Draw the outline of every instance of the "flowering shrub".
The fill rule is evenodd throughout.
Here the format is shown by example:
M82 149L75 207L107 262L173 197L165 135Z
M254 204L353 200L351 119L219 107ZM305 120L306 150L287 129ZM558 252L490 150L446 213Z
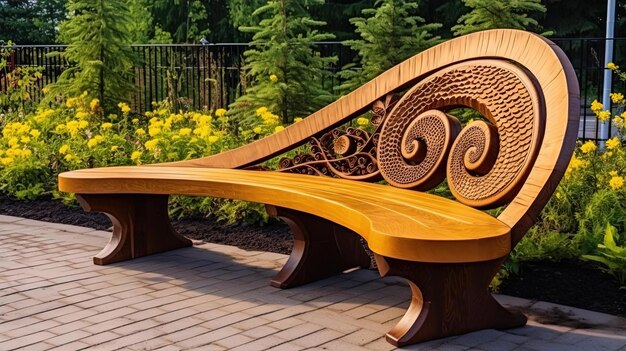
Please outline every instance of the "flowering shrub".
M605 108L602 103L595 101L591 104L591 108L599 121L611 121L615 134L601 147L592 141L580 142L556 191L542 213L540 220L521 241L513 254L513 260L558 259L582 257L603 257L607 260L612 260L607 269L626 272L626 261L620 262L607 252L608 242L612 248L626 245L626 236L619 236L615 233L626 231L626 149L623 145L626 132L624 124L626 100L622 93L614 93L610 96L617 113ZM614 71L626 82L626 74L622 73L617 65L612 64L608 67ZM613 228L611 237L607 238L607 227Z
M56 192L56 176L61 172L80 168L143 164L183 160L206 156L237 147L281 130L280 118L264 107L257 111L258 120L251 130L233 130L225 109L213 111L173 111L170 104L166 101L154 105L154 110L143 115L133 114L127 104L119 103L119 113L105 115L99 101L88 97L86 92L80 96L71 97L51 108L41 108L29 114L12 113L5 115L0 137L0 171L1 191L21 199L32 199L44 194L53 194L67 201L73 201L71 195ZM230 221L235 221L247 216L254 220L264 219L265 214L260 206L224 200L198 199L192 200L174 197L172 207L177 214L209 213Z

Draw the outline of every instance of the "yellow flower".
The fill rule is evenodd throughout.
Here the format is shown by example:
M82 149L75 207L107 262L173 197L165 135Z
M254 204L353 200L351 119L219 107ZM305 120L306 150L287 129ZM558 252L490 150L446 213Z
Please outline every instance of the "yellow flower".
M90 107L92 111L94 111L98 108L99 104L99 100L95 98L90 102Z
M179 130L179 135L184 136L190 135L192 130L189 128L183 128Z
M113 147L112 145L110 150L113 152L114 152L118 151L119 147L120 146L114 145Z
M10 147L13 147L18 145L19 141L17 137L14 137L10 138L7 142Z
M155 150L158 144L159 140L159 139L154 138L156 139L153 139L146 141L144 145L146 148L147 149L151 151Z
M616 65L612 62L610 62L607 64L607 68L613 71L620 69L618 68L620 67Z
M76 106L77 102L77 98L68 98L66 101L66 105L68 108L72 108L72 107Z
M257 116L261 117L264 113L268 111L268 108L266 107L261 107L256 110L256 112Z
M624 126L624 118L620 117L614 117L612 121L613 125L614 125L619 129L623 128Z
M296 119L295 117L293 121L295 122L293 123L296 123L300 122L304 119L300 117L296 117Z
M135 124L136 124L140 121L139 120L138 118L134 118L133 120L132 118L132 123Z
M253 129L254 133L259 134L262 132L262 128L258 126Z
M78 127L81 129L84 129L88 127L89 125L89 123L87 121L83 120L78 123ZM69 126L69 123L68 124Z
M367 118L361 117L357 119L357 124L361 126L364 126L369 124L369 120Z
M609 174L611 177L615 177L618 176L618 172L614 170L613 170L609 172Z
M274 130L275 133L284 130L284 127L280 125L278 126L276 126Z
M594 100L591 105L591 110L596 113L600 111L604 108L602 103L601 103L596 100Z
M596 113L598 120L603 121L603 122L609 120L611 116L611 114L609 110L605 110Z
M613 190L617 190L623 187L624 183L624 178L620 176L614 176L610 179L609 184L609 185Z
M66 151L70 149L69 145L65 144L59 148L59 152L61 155L65 155Z
M568 175L573 171L579 169L585 168L587 165L587 161L583 160L577 158L576 155L573 155L571 160L566 171L567 176Z
M102 124L101 127L103 130L107 130L111 128L112 127L112 123L106 122Z
M142 136L146 134L145 130L142 128L138 128L137 130L136 128L135 134L139 136Z
M30 137L26 136L22 136L20 139L21 142L25 144L25 143L29 143L31 141Z
M64 157L65 161L70 162L75 158L75 156L71 154L68 154Z
M10 157L3 157L5 158L0 158L0 164L4 166L7 166L14 162L14 158Z
M220 108L215 111L215 114L217 117L221 117L225 115L227 111L226 109Z
M149 132L148 130L149 135L153 137L161 133L161 128L159 127L149 127Z
M597 149L597 148L596 144L592 141L587 141L587 142L583 144L580 148L581 151L586 154L593 152Z
M33 138L37 139L41 134L37 129L32 129L34 130L31 130L30 134Z
M30 157L32 155L32 151L29 149L25 149L23 150L22 151L21 156L25 158L28 157Z
M67 129L65 124L60 124L55 127L55 132L60 133L62 133Z
M97 139L93 138L88 140L87 145L90 148L94 148L92 147L98 146L96 145L100 142Z
M275 74L271 74L269 77L270 81L274 82L274 83L278 81L278 78Z
M123 113L129 113L131 110L127 103L121 102L118 105L118 106Z
M624 95L620 93L610 93L610 97L613 103L618 103L624 99Z
M75 118L81 120L87 118L89 114L87 112L83 111L77 111Z
M42 88L42 92L45 94L47 94L50 90L50 88L46 86L47 87Z
M606 145L607 149L613 149L617 148L621 146L621 141L616 137L609 139L606 141Z
M142 152L138 151L134 151L131 155L131 160L133 161L137 161L142 156Z
M208 139L209 143L214 143L218 141L220 139L219 136L213 135L214 136L209 136Z

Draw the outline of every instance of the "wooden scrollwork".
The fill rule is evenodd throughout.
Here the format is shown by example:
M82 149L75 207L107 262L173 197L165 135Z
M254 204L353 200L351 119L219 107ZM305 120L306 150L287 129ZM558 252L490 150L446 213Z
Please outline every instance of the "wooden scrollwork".
M360 129L350 127L345 130L336 129L310 140L311 153L280 161L281 171L288 172L334 176L355 180L375 181L383 178L393 186L425 191L435 187L447 177L452 194L462 203L479 208L494 207L508 202L514 197L533 164L543 133L542 103L529 73L511 63L500 60L483 59L461 63L442 69L419 82L407 91L399 101L391 103L390 95L383 101L376 101L372 107L374 114L371 122L377 127L372 135ZM473 121L462 129L457 118L445 112L460 106L470 107L480 112L487 120Z

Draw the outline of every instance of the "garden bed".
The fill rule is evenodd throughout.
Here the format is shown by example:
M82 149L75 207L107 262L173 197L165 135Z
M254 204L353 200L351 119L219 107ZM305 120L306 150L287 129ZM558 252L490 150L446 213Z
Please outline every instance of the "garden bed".
M626 290L622 289L613 277L599 270L589 263L577 261L552 262L546 261L524 262L520 265L519 274L506 279L500 287L500 293L531 299L545 301L626 317ZM202 218L188 218L173 221L173 225L178 232L192 239L237 246L243 249L267 251L288 254L293 244L288 228L284 223L272 222L264 226L258 226L245 224L229 225ZM66 207L59 200L45 199L34 201L17 201L5 196L0 196L0 214L15 216L45 221L90 227L101 230L110 229L111 223L105 215L98 213L87 213L77 207Z

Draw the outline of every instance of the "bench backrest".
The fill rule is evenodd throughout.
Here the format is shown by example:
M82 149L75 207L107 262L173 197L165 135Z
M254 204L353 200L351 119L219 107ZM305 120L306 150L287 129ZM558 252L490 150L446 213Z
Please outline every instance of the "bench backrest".
M564 172L574 150L579 121L579 87L573 68L562 50L547 39L531 33L515 30L489 30L453 39L420 53L383 73L354 91L283 131L243 147L214 156L177 163L181 166L238 168L250 167L307 142L311 142L311 153L280 161L282 171L310 174L332 175L348 179L373 181L384 179L392 186L421 190L432 189L446 178L451 191L458 201L477 208L489 208L509 204L497 219L512 227L513 247L532 225L554 191ZM457 118L445 112L463 106L478 110L487 119L468 123L463 129ZM370 110L374 111L372 119L375 130L371 135L357 128L337 129L344 124Z

